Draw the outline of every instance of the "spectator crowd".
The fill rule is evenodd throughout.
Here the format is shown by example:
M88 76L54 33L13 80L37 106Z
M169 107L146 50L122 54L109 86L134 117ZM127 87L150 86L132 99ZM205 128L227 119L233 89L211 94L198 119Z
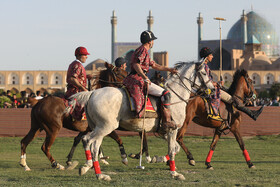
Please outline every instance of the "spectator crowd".
M45 92L42 94L41 95L41 91L36 91L36 94L34 93L29 94L25 91L21 91L19 94L13 93L9 90L6 91L6 92L2 90L2 92L0 92L0 108L30 108L30 103L28 103L28 97L30 97L34 98L38 100L43 98L44 97L48 96L48 94L49 93Z

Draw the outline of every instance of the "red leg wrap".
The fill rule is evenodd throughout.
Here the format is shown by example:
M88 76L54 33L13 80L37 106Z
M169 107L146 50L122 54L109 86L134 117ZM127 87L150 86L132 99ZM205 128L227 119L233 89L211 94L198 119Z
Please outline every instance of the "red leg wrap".
M101 171L100 166L98 161L94 161L96 162L93 162L93 165L95 170L95 174L101 174Z
M170 171L175 171L175 160L171 160L173 161L169 161L170 169Z
M86 150L85 153L87 161L88 160L92 160L92 156L90 150Z
M170 159L169 155L167 155L165 156L167 160L171 160Z
M210 150L207 156L206 161L207 162L209 162L210 164L212 156L214 151L212 150Z
M247 163L249 161L251 160L249 154L246 149L243 151L243 154Z

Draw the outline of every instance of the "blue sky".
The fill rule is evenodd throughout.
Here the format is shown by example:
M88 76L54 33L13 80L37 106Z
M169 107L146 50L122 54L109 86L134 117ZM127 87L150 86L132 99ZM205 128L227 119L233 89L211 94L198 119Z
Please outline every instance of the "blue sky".
M226 38L228 32L232 25L240 18L243 9L248 12L253 6L253 10L273 24L279 36L280 30L279 14L280 1L270 0L263 1L257 0L192 0L149 0L136 1L130 0L44 0L0 0L0 21L1 25L0 36L0 53L1 63L0 70L67 70L69 64L75 59L74 54L75 48L79 46L85 46L91 54L88 59L85 65L98 58L111 62L111 25L110 20L114 9L118 19L117 30L117 41L122 42L138 42L140 33L147 29L147 17L150 9L154 18L154 22L153 31L158 38L154 45L154 51L169 51L169 63L171 66L178 61L196 60L197 56L197 26L196 19L200 11L203 15L204 20L203 31L203 39L219 39L218 21L213 20L214 17L223 17L228 20L222 23L222 38Z

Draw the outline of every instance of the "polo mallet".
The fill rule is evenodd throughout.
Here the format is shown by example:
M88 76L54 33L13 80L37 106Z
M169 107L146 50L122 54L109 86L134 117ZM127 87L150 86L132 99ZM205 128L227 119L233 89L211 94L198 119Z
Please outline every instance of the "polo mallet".
M145 169L145 167L141 165L142 160L142 156L143 152L142 154L143 144L143 140L145 129L144 131L145 124L146 108L146 106L148 98L148 87L147 85L147 90L145 98L144 108L143 123L142 130L141 143L140 158L139 162L139 166L136 166L136 169Z

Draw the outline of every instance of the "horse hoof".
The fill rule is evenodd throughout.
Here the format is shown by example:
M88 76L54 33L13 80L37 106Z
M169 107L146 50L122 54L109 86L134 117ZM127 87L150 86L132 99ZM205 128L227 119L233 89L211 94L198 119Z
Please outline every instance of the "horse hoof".
M105 159L100 159L101 162L105 165L109 165L109 161L108 163Z
M151 161L150 163L156 163L156 156L154 156Z
M81 176L85 174L86 172L87 174L87 172L91 167L84 165L86 166L84 166L80 168L79 169L79 175Z
M185 179L184 175L181 174L175 171L171 171L171 175L173 179L180 180L185 180Z
M53 169L61 170L65 170L65 167L62 165L58 163L57 162L57 166Z
M124 165L128 165L128 159L126 158L125 157L122 161L122 162Z
M189 160L189 165L194 166L195 166L195 160Z
M101 174L96 174L96 176L98 180L111 181L111 177L109 175Z
M72 170L80 163L77 161L73 161L75 162L67 162L67 165L65 169L68 170Z
M25 167L24 165L24 170L27 171L31 171L31 169L26 165Z
M256 169L257 168L253 165L250 167L248 168L252 169Z
M150 156L146 156L146 163L151 163L152 160Z

